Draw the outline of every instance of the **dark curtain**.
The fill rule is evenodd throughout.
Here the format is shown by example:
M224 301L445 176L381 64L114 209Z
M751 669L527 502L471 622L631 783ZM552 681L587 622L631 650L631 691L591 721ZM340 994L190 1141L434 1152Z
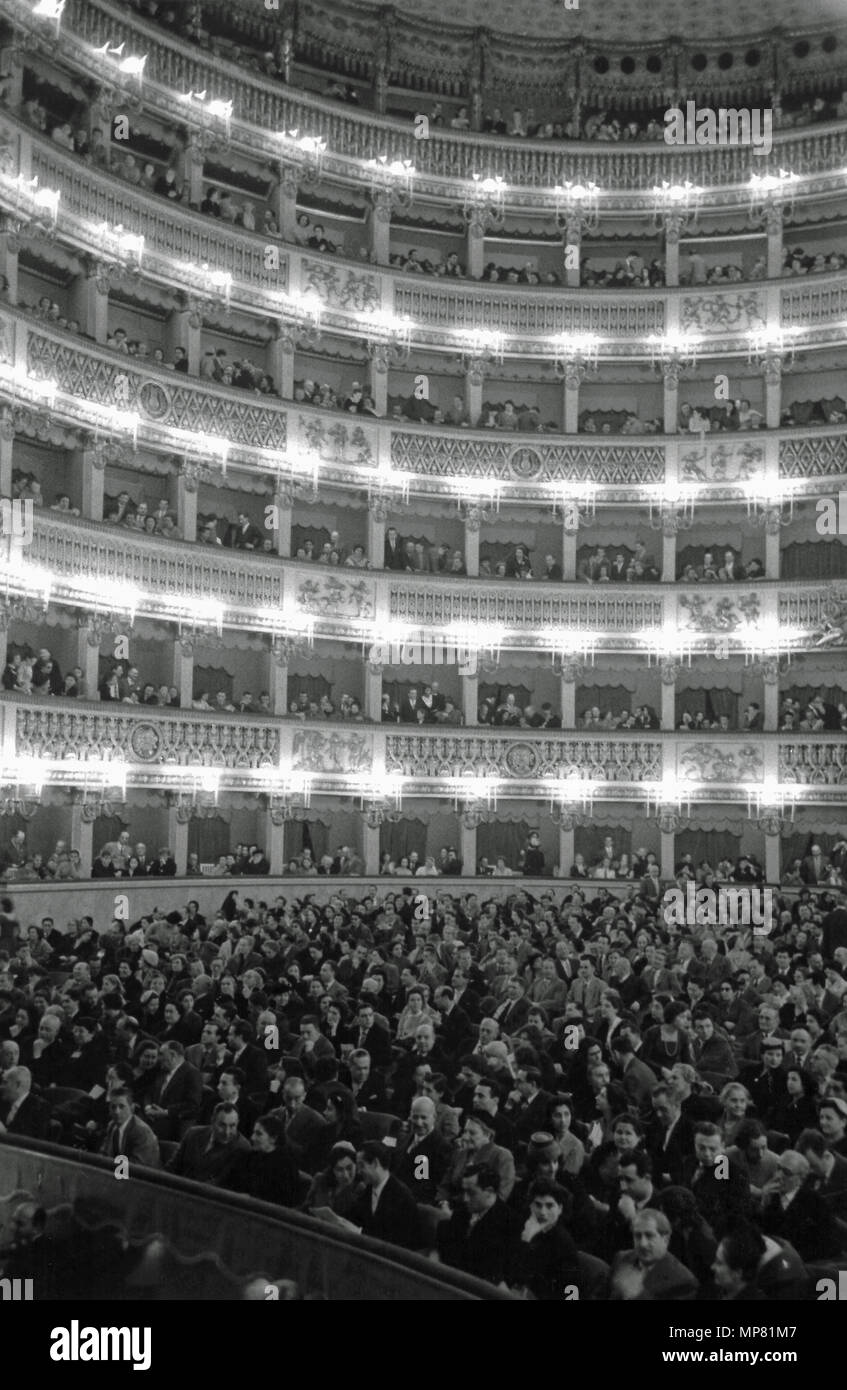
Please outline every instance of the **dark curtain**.
M824 855L828 856L837 840L844 837L824 832L815 833L796 832L790 835L782 837L781 844L782 862L782 869L784 873L790 869L794 859L801 859L806 857L810 852L812 844L819 844Z
M814 697L820 697L827 703L837 706L844 698L847 690L847 679L844 687L828 686L795 686L783 692L783 700L790 698L798 702L801 706L806 706Z
M422 821L415 819L404 819L396 823L385 822L380 828L380 859L384 853L389 853L396 866L404 856L408 857L414 851L419 855L420 863L424 862L426 855L427 827Z
M20 655L22 659L29 660L34 660L36 655L35 650L27 643L22 643L9 642L7 648L7 662L11 660L15 654Z
M234 681L234 676L223 668L216 668L195 666L193 674L193 698L199 698L200 694L207 693L213 703L216 693L224 690L230 703L233 697Z
M834 538L826 542L796 542L782 549L780 560L780 578L784 580L795 579L822 579L847 576L847 544L835 542Z
M686 852L692 854L695 865L706 859L714 870L722 859L729 859L734 862L740 852L740 836L724 831L685 830L677 834L675 841L675 858L677 863Z
M319 703L321 698L326 695L331 697L333 686L324 676L298 675L289 675L288 686L288 700L289 704L299 699L300 694L305 694L311 702Z
M219 816L209 818L192 818L188 826L188 851L197 853L200 863L216 863L222 854L227 854L231 848L229 823Z
M94 823L94 829L93 844L95 857L99 852L103 845L111 841L116 841L122 831L128 828L128 821L116 814L108 817L100 815Z
M488 561L490 565L494 566L501 561L506 562L514 555L516 544L511 542L486 542L480 546L480 560ZM526 544L521 543L529 560L530 566L532 566L533 560L532 552Z
M510 685L479 685L478 692L480 705L486 700L493 697L496 702L495 709L506 702L507 695L513 694L515 698L516 704L522 709L532 701L532 692L524 686Z
M285 828L284 851L286 864L290 859L297 858L306 847L311 851L313 862L318 864L323 856L336 848L335 844L329 846L329 827L318 821L292 821L287 823Z
M297 550L305 545L306 541L312 541L315 555L319 554L323 545L330 541L330 531L324 527L313 527L294 524L291 530L291 550L292 556L296 556Z
M498 856L502 856L507 867L514 870L519 868L520 853L526 848L528 837L534 827L530 827L526 822L506 822L497 824L482 823L477 830L477 861L486 856L491 866L495 863Z
M632 711L633 691L622 685L613 687L609 686L593 686L579 687L577 691L576 710L578 719L584 716L587 710L595 706L599 707L602 714L609 712L617 716L625 710Z
M731 690L718 688L714 688L705 692L706 700L706 715L712 722L723 715L729 716L730 724L737 724L739 696Z
M607 837L612 837L615 859L619 859L622 853L627 853L631 858L631 830L621 827L605 827L598 825L576 827L574 842L574 851L583 855L586 865L590 868L603 858L604 843ZM569 870L571 865L565 865L564 869Z

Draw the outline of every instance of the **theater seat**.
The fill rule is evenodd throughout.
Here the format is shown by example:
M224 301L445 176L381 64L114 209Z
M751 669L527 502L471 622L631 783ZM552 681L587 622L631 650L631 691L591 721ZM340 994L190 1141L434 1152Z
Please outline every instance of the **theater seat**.
M362 1137L364 1141L383 1139L390 1134L393 1127L397 1126L401 1123L398 1117L391 1114L379 1112L357 1111L357 1117L361 1124Z
M418 1210L420 1229L420 1238L419 1243L421 1249L431 1249L435 1247L437 1239L436 1235L437 1229L441 1222L450 1218L450 1212L425 1204L418 1204Z
M166 1167L179 1148L179 1144L175 1141L159 1140L159 1146L162 1168Z
M600 1258L578 1250L579 1292L581 1301L606 1301L609 1296L609 1265Z
M42 1092L42 1098L47 1101L51 1108L56 1108L70 1102L80 1101L88 1098L88 1093L80 1089L69 1087L53 1087Z

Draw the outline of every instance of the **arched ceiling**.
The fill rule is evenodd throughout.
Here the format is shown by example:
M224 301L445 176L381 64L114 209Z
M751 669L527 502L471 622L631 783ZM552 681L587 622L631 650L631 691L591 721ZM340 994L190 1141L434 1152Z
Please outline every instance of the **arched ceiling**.
M764 5L761 0L576 0L580 8L568 9L563 0L460 0L428 0L424 11L434 30L457 25L486 28L495 32L531 38L556 38L580 37L595 42L606 42L617 48L629 38L633 44L661 43L673 35L690 42L694 37L710 44L725 39L766 37L779 27L806 32L820 24L837 24L847 20L847 0L767 0ZM406 14L420 20L424 12L415 0L393 0L399 16Z

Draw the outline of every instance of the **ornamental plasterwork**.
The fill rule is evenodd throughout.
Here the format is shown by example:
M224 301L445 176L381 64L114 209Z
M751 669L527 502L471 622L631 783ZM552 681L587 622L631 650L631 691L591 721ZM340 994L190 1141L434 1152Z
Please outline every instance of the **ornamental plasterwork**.
M554 297L536 289L499 293L489 290L461 286L454 280L445 285L416 279L414 283L399 281L394 284L394 312L431 329L484 329L498 332L506 337L548 337L555 334L589 332L605 337L637 338L665 331L665 301L660 295L631 298L607 295L586 300L584 290L581 298L570 301L560 293Z
M361 425L348 424L344 417L331 419L317 416L305 416L300 414L297 421L298 442L315 453L322 461L334 463L348 463L361 466L373 464L376 434Z
M500 478L530 477L522 468L535 466L536 456L541 464L531 476L533 481L585 481L623 486L665 481L665 452L663 444L612 445L608 447L560 441L553 442L540 436L530 444L510 442L508 437L471 438L426 431L394 429L391 434L391 462L398 470L422 476Z
M780 745L779 756L779 780L808 785L842 785L847 783L847 743L793 743Z
M222 720L197 721L175 718L139 718L137 712L121 714L82 714L46 709L17 709L16 714L16 755L55 759L113 758L130 763L170 764L252 769L279 764L279 727L255 723L238 723Z
M684 443L680 445L679 474L680 480L684 482L694 481L706 483L732 483L748 480L762 470L765 452L764 445L749 439L689 446Z
M409 734L386 734L386 771L415 778L496 777L518 780L532 780L550 775L562 779L583 779L623 783L662 779L662 744L648 741L627 742L565 737L555 740L547 738L506 739L483 735L428 736Z
M834 475L839 477L847 474L847 441L843 433L835 434L819 434L798 438L784 438L779 440L779 477L821 477Z
M797 327L806 328L810 324L842 323L847 314L847 288L842 282L819 284L805 280L802 285L793 285L782 290L781 297L781 323L783 327Z
M371 733L343 732L334 729L327 732L304 730L297 731L294 736L292 755L292 768L313 773L344 774L371 770L373 756L372 737Z
M389 594L389 617L409 622L413 626L446 625L452 623L490 623L512 627L567 627L626 632L662 625L663 597L601 594L571 595L557 593L540 594L527 587L516 591L510 587L499 589L490 585L469 588L447 585L437 588L418 584L402 586L392 579Z
M743 624L754 623L760 618L760 603L757 594L750 594L733 597L706 598L699 595L680 594L678 600L681 619L683 611L688 615L684 626L703 632L731 632Z
M694 330L709 334L732 334L764 329L766 325L764 295L757 291L708 294L681 297L680 306L681 327L682 332Z
M690 747L679 749L679 772L686 779L697 782L715 782L728 783L761 781L763 776L763 750L753 744L735 746L719 743L699 742Z
M303 258L300 265L301 283L301 294L316 294L325 307L364 313L370 310L379 309L381 305L380 279L372 273L358 272L327 259L313 260Z
M316 576L301 579L296 588L297 605L305 613L328 617L365 619L373 617L375 612L375 584L373 580L357 579L347 579L330 571L325 573L318 572Z

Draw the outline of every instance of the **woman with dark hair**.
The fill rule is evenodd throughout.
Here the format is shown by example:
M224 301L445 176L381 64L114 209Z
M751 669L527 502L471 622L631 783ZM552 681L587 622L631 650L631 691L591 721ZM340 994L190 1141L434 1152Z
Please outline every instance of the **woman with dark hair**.
M348 1141L358 1149L362 1141L362 1127L357 1115L356 1101L351 1090L337 1082L326 1087L323 1114L327 1127L324 1137L326 1147Z
M244 1193L260 1200L289 1207L297 1207L300 1195L300 1181L298 1167L285 1141L284 1121L272 1113L256 1120L251 1137L252 1151L238 1157L231 1172L227 1185L230 1190Z
M690 1012L690 1005L678 1000L670 1003L665 1007L662 1024L648 1029L644 1035L640 1059L660 1075L662 1068L670 1068L678 1062L693 1064L690 1043L686 1033L678 1021Z
M552 1097L549 1109L549 1130L553 1137L558 1154L560 1167L566 1173L574 1177L578 1175L585 1161L585 1149L581 1140L573 1131L575 1119L572 1096L564 1094L557 1094Z
M539 1177L529 1188L530 1212L515 1249L515 1286L534 1299L542 1301L560 1301L567 1297L568 1288L578 1288L580 1280L577 1249L564 1224L564 1212L569 1207L568 1194L557 1183Z
M801 1131L807 1128L817 1129L817 1107L815 1099L816 1094L814 1081L800 1066L794 1065L788 1067L785 1074L786 1092L781 1098L771 1117L772 1129L788 1135L791 1145L794 1145Z
M312 1211L327 1206L339 1216L346 1217L359 1201L365 1191L364 1185L357 1176L356 1146L344 1141L333 1145L329 1155L327 1167L314 1177L303 1207L304 1211Z
M138 1054L131 1087L137 1105L140 1110L153 1100L154 1093L161 1078L159 1071L159 1047L157 1042L150 1040L141 1045Z
M332 1043L336 1051L339 1056L341 1045L354 1041L348 1022L348 1012L345 1004L341 1000L329 998L325 1013L320 1026L320 1030Z

